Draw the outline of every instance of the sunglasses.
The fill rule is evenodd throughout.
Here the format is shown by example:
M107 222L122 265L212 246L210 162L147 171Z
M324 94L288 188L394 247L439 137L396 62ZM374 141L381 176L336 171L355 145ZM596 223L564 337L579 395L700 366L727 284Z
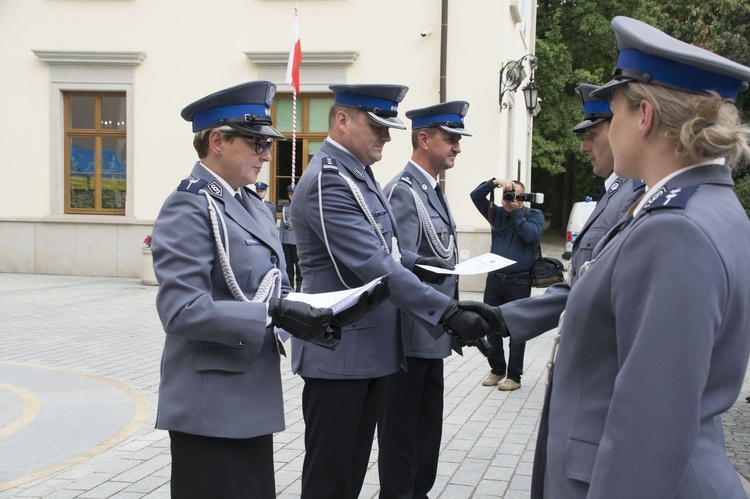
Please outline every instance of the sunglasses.
M256 154L261 155L270 150L273 145L273 140L268 138L252 137L242 136L242 138L253 145L255 150Z
M238 137L244 140L251 145L254 149L256 154L261 155L270 150L273 145L273 140L266 137L256 137L235 133L225 133L225 136L230 137Z

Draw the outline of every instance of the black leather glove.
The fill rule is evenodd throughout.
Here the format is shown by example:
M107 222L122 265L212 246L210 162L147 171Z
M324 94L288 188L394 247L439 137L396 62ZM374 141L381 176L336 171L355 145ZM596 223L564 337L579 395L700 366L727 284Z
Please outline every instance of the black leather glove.
M376 285L371 289L362 293L354 305L333 316L331 320L331 326L334 328L342 328L366 316L386 300L389 295L388 279L385 277Z
M468 342L485 336L493 332L492 327L480 314L475 311L460 308L460 304L469 302L459 302L455 300L451 300L440 320L446 329L452 331L462 340Z
M341 340L342 332L340 328L335 328L329 327L319 335L307 340L308 342L331 350L335 350Z
M298 339L308 341L323 338L326 332L331 332L330 325L332 314L331 309L313 307L307 303L276 298L271 298L268 303L268 308L272 321L272 325L284 329Z
M476 301L463 301L458 303L460 309L475 312L482 316L488 323L494 333L499 333L504 337L508 337L509 333L505 322L499 307L497 306L492 306Z
M420 264L451 270L455 268L453 265L438 257L420 257L415 260L415 263L412 272L424 282L432 284L442 284L447 278L448 274L438 274L418 266Z
M479 351L486 357L488 358L491 347L485 336L474 341L469 345L476 346Z
M454 340L459 346L464 347L476 347L484 357L489 357L489 352L491 347L486 337L482 337L475 340L469 341L465 341L455 338Z

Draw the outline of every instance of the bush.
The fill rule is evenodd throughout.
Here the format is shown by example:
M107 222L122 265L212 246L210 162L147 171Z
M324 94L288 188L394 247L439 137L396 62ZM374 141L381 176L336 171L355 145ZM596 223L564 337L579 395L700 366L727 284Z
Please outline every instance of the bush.
M750 217L750 176L745 176L737 181L734 186L734 190L749 217Z

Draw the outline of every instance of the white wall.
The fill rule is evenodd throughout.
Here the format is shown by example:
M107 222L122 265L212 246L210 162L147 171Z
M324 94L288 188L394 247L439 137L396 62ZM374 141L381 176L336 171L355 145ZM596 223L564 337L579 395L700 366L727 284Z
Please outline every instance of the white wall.
M5 96L0 131L4 147L3 176L8 187L0 202L0 271L9 271L139 276L140 244L165 198L189 172L196 158L189 124L178 116L182 107L210 92L259 77L259 67L247 58L244 52L289 51L295 1L277 0L109 0L26 0L0 2L0 62L3 66L0 92ZM50 67L31 50L145 52L146 58L133 68L132 119L128 129L133 144L128 161L131 168L128 217L50 216L61 209L51 174ZM471 203L467 194L481 181L491 177L512 176L518 159L529 177L529 119L520 92L516 95L519 106L499 112L498 79L501 64L530 52L529 32L525 38L510 16L508 0L451 0L448 19L447 100L468 100L471 105L465 124L474 136L462 139L463 152L447 176L447 194L458 224L473 256L490 248L486 224ZM441 7L438 0L303 0L298 2L304 64L304 51L356 51L360 54L346 72L348 83L399 83L411 87L399 111L407 110L439 102ZM374 167L376 176L383 185L403 167L411 153L409 132L394 130L381 162ZM66 233L60 240L73 263L51 265L41 248L51 230ZM76 259L102 259L101 265L84 265ZM80 248L91 243L102 251L86 252ZM419 36L424 29L432 29L430 37ZM509 121L514 128L511 136L506 132Z

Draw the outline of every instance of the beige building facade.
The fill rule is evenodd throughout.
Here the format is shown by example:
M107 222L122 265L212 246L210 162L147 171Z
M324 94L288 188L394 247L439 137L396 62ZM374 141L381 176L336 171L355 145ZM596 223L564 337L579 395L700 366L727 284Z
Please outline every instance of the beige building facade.
M494 177L520 178L529 188L533 116L526 108L521 90L504 94L505 110L499 106L500 71L504 64L534 52L536 0L303 0L227 0L218 3L205 0L0 0L0 59L5 70L0 85L5 110L0 116L0 134L4 147L3 176L8 187L0 200L0 272L141 277L143 262L142 245L165 198L190 171L196 159L190 125L180 117L181 108L204 95L232 85L256 79L269 79L279 86L275 123L287 123L291 89L285 82L286 62L291 42L294 10L297 6L303 55L298 113L305 123L298 123L297 178L325 135L325 122L320 119L332 96L327 85L338 83L395 83L411 87L399 109L402 120L407 110L451 100L470 101L465 127L474 135L461 141L463 151L445 178L445 190L458 225L460 257L465 260L490 250L489 226L472 204L468 193L482 181ZM411 155L410 132L394 130L381 162L374 165L375 176L383 186L405 165ZM286 146L277 145L259 180L268 183L271 201L280 203L290 176ZM481 290L485 276L462 279L462 290ZM291 134L291 126L279 126L280 131Z

